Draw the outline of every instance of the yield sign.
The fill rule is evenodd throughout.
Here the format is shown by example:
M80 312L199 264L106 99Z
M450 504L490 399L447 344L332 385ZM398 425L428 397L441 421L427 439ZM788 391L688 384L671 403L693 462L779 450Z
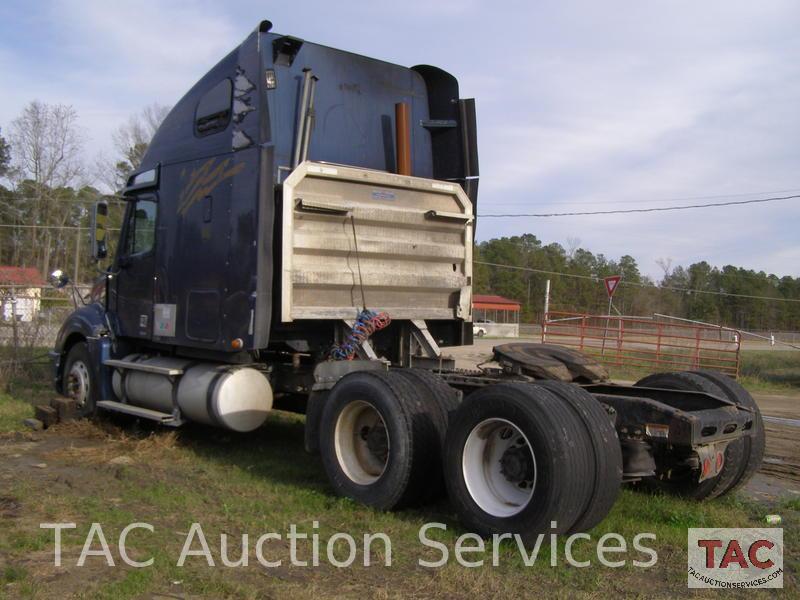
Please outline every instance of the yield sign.
M607 292L609 298L612 298L614 293L616 290L621 279L621 276L615 275L604 278L604 282Z

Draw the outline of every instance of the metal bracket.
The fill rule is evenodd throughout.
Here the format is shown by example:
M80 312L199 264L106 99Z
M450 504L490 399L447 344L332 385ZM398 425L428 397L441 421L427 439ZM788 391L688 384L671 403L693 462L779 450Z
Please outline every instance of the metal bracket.
M438 359L441 355L441 351L436 342L430 333L424 320L412 320L411 336L413 340L428 358Z
M425 211L425 217L429 219L435 219L457 221L467 224L473 222L473 216L468 214L431 210Z
M355 360L351 361L326 361L317 364L314 370L314 378L313 391L322 391L330 389L343 377L351 372L368 370L387 371L389 367L388 361L379 360L377 361Z
M458 125L456 120L446 119L431 119L419 121L422 127L428 129L441 129L454 128Z
M178 427L185 423L178 402L178 389L180 381L184 373L184 369L157 367L137 363L133 361L117 360L105 360L104 365L112 368L120 374L120 385L121 397L118 402L110 401L104 401L104 408L114 411L123 412L144 418L158 420L161 424L174 427ZM151 373L167 377L170 381L172 410L170 418L167 418L168 413L163 413L135 406L130 404L127 397L127 377L131 371L137 371ZM129 410L123 407L130 407ZM165 415L160 417L156 415Z

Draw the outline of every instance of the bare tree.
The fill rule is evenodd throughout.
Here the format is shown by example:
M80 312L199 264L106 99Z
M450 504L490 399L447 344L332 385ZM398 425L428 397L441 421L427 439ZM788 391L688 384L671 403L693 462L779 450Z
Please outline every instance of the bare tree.
M572 260L575 254L581 243L581 239L577 237L567 237L567 250L566 254L568 259Z
M671 274L672 270L672 258L666 257L668 258L659 258L655 261L657 265L661 268L664 273L663 281L668 280Z
M142 109L139 113L134 114L112 134L114 153L113 159L100 155L96 160L96 168L98 179L112 190L116 191L123 187L127 178L131 172L138 168L147 151L150 142L155 133L172 108L154 103Z
M32 225L31 254L35 262L46 275L49 270L54 241L51 226L64 226L74 212L59 202L59 190L72 186L77 187L81 184L85 174L83 159L84 136L78 125L78 113L69 105L51 105L38 101L32 101L23 110L21 115L11 123L11 146L14 169L13 173L21 205L18 209L28 223Z
M24 108L22 114L11 123L11 140L14 161L20 179L29 179L38 185L51 188L66 187L75 183L83 174L82 154L84 138L77 124L77 113L71 106L61 105L50 105L37 101L33 101Z

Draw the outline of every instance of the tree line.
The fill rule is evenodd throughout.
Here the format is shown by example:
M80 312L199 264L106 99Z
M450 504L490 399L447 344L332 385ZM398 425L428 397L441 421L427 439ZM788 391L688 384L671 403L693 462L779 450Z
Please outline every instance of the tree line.
M85 156L86 137L80 125L77 112L70 106L31 101L7 127L7 136L0 127L0 265L35 267L43 276L60 267L82 282L90 281L96 274L86 255L91 205L102 197L112 202L112 227L120 222L122 205L116 194L123 186L129 174L140 164L151 138L168 112L169 108L154 104L131 116L111 134L112 156L98 155L90 163Z
M800 302L783 302L779 299L800 299L800 278L758 272L730 265L715 267L703 261L686 266L674 266L668 257L657 261L664 274L658 281L641 274L635 257L627 255L614 259L581 248L579 239L567 239L566 247L556 243L544 244L533 234L480 241L475 247L474 292L500 295L522 302L522 321L536 322L542 319L545 280L551 279L552 309L605 314L608 305L602 277L621 274L623 283L615 294L615 309L624 315L650 315L657 312L745 329L800 330ZM111 227L119 226L123 205L116 195L143 157L153 135L170 108L154 104L133 115L111 134L112 156L97 156L91 163L85 159L85 138L73 107L35 102L29 103L7 129L7 136L0 127L0 265L36 267L44 276L58 266L81 282L90 282L97 274L86 255L91 203L104 196L111 202Z
M544 244L533 234L487 240L477 244L474 253L475 293L500 295L521 302L523 322L540 322L543 315L546 280L551 280L551 310L585 313L607 314L608 300L602 278L620 274L622 281L614 296L614 308L619 314L645 316L660 313L748 330L800 331L800 302L783 301L800 299L800 277L780 276L729 265L720 268L701 261L687 266L674 266L668 257L657 260L664 275L657 280L642 274L634 257L627 255L614 259L580 248L578 239L569 240L566 248L558 243Z

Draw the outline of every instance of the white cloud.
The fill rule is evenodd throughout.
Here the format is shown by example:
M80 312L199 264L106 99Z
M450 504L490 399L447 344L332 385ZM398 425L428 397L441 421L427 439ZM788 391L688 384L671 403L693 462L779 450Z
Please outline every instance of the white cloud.
M800 111L800 38L796 34L800 5L790 0L752 3L669 1L646 2L511 2L494 5L469 1L393 3L298 2L270 6L255 0L226 5L204 0L118 2L62 0L35 11L0 7L0 125L4 126L33 98L75 105L91 138L89 155L108 147L111 131L147 103L172 104L214 64L241 41L262 18L271 18L277 31L403 64L429 63L457 74L463 95L477 97L481 167L480 212L516 212L622 208L674 198L800 188ZM800 202L749 207L644 215L547 219L481 220L480 238L531 232L550 242L578 236L589 249L611 256L633 254L647 273L658 274L655 259L666 255L683 264L705 259L716 264L734 263L798 276L796 224L800 215Z

